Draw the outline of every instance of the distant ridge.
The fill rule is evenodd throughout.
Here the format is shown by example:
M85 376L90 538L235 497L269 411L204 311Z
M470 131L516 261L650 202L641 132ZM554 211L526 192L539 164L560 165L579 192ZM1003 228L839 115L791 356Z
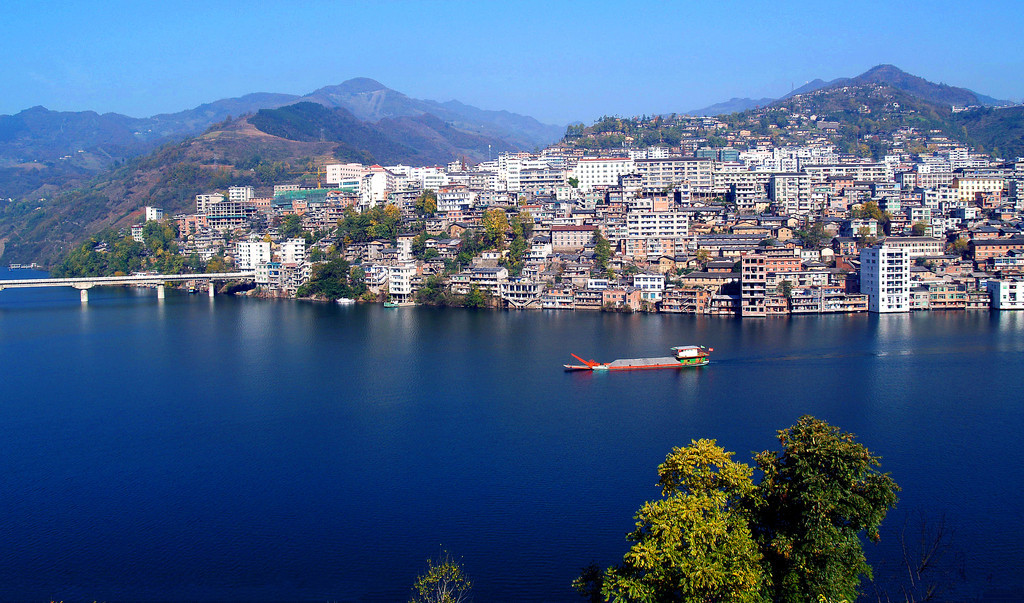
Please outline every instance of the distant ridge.
M688 110L685 114L697 116L712 116L744 111L769 105L777 99L767 97L759 99L739 98L734 98L727 101L710 105L701 109Z
M1012 102L979 94L969 89L934 83L920 77L908 73L891 64L880 64L857 76L839 78L829 81L818 79L808 82L777 99L767 98L757 99L735 98L700 109L688 111L689 115L721 115L770 105L798 95L826 89L869 84L881 84L890 86L925 101L943 105L950 105L1010 106Z
M261 92L202 104L192 109L140 118L114 113L52 111L39 105L12 115L0 115L0 197L16 197L34 191L43 180L58 188L70 178L80 180L83 175L96 174L119 161L148 152L163 144L199 134L211 126L226 119L305 101L315 102L330 108L344 108L360 119L376 122L385 118L415 117L429 114L461 130L501 140L503 148L530 149L556 142L564 133L564 127L540 123L534 118L505 111L484 110L455 101L444 102L415 99L388 88L376 80L361 77L348 80L337 85L324 87L303 96ZM26 179L22 173L27 165L35 170L46 167L45 172Z

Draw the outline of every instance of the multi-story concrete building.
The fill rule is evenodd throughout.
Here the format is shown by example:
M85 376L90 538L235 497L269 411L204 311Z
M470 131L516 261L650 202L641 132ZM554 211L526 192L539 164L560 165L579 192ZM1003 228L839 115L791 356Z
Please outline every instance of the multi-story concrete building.
M294 263L301 263L305 261L306 255L306 241L302 238L293 238L282 242L280 245L280 254L281 262L285 264Z
M236 202L249 202L255 195L253 186L233 186L228 189L229 196L228 194L229 201Z
M619 176L635 172L635 162L627 157L613 157L611 158L584 158L579 160L571 175L578 180L578 187L583 192L588 192L599 186L612 186L618 184Z
M1012 279L994 280L988 280L986 287L991 297L991 308L997 310L1020 310L1024 309L1024 280L1017 278Z
M689 186L690 192L694 194L711 194L713 190L714 179L713 160L705 158L666 158L662 159L643 159L635 161L635 170L641 177L642 184L646 189L660 190L676 188L685 184Z
M271 246L270 242L262 241L241 241L235 244L235 262L238 269L244 271L255 270L258 265L262 263L270 262L271 258Z
M563 226L551 226L551 244L554 251L577 251L582 250L584 246L590 243L593 239L594 226L581 226L563 225Z
M800 172L796 173L773 173L769 182L769 197L773 204L777 206L779 210L791 216L804 215L812 211L811 202L811 177L805 173Z
M417 271L416 262L410 261L388 266L388 293L391 300L400 303L408 303L413 301L412 297L413 293L412 281Z
M860 291L869 296L868 307L869 312L882 313L908 312L910 308L910 274L911 258L908 249L884 244L861 249Z
M363 165L355 163L348 163L346 164L329 164L325 166L325 184L330 185L339 186L343 183L350 181L359 181L367 170Z
M163 209L158 208L150 206L145 206L145 214L144 221L161 221L164 217L164 213Z

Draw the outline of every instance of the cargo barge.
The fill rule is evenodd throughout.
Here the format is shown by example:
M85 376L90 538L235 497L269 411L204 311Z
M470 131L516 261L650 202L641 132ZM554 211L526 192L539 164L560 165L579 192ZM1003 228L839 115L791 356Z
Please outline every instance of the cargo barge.
M601 363L591 360L586 360L574 354L569 354L584 364L580 365L567 364L563 365L566 371L606 371L664 369L703 366L709 363L709 356L713 349L702 346L693 345L670 347L674 355L667 357L624 359L618 359L608 363Z

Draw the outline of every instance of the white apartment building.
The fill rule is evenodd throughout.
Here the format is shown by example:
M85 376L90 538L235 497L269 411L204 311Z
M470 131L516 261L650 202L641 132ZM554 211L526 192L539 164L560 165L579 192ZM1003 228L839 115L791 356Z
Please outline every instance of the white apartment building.
M391 300L400 303L411 302L413 293L412 286L412 280L416 273L416 261L405 262L387 267L388 283L388 292Z
M811 178L808 174L801 172L799 173L778 173L772 174L769 184L769 197L771 201L779 206L781 211L790 216L805 215L811 211Z
M281 262L285 264L294 263L298 264L304 262L306 257L306 241L302 238L290 238L280 244L280 249L279 253Z
M634 162L636 172L641 175L643 186L649 189L665 189L688 184L691 191L695 193L711 193L713 186L714 161L706 158L665 158L638 160Z
M200 194L196 195L197 213L202 214L207 213L210 206L214 204L220 203L225 201L225 197L221 194L217 193L211 194Z
M363 208L369 208L387 202L388 194L396 189L396 176L388 170L378 165L370 167L360 180L359 192L360 196L360 203Z
M869 312L884 313L909 312L910 308L910 272L911 260L909 252L905 249L893 247L886 244L863 248L860 256L861 262L860 285L861 293L869 295Z
M464 187L451 187L447 190L441 190L437 192L437 211L443 213L469 211L476 205L478 194L476 191L472 191Z
M660 301L665 288L665 275L658 273L638 273L633 276L633 286L641 291L641 299L649 301L653 303Z
M271 246L270 242L258 241L241 241L236 243L235 250L235 262L238 269L244 271L255 270L258 265L270 262L271 258Z
M614 158L584 158L579 160L576 166L572 171L571 176L577 179L579 188L583 192L587 192L599 186L613 186L618 184L619 176L635 172L635 163L632 159L620 157Z
M164 216L164 212L162 209L150 206L145 206L145 221L159 221L163 220Z
M987 193L1002 192L1004 188L1004 179L1001 177L982 177L960 178L958 177L953 179L952 188L957 191L958 197L961 200L969 203L974 202L976 193Z
M1020 310L1024 309L1024 281L1017 279L1008 279L1006 280L991 280L987 282L987 289L990 295L992 309L1001 310Z
M683 239L689 235L689 213L674 212L631 211L626 216L627 236L633 238L639 237L648 238L662 238Z
M367 169L363 165L356 163L348 163L346 164L329 164L325 166L325 184L330 185L338 186L347 181L360 180Z
M228 188L228 197L231 202L247 202L254 197L254 188L251 186L233 186Z

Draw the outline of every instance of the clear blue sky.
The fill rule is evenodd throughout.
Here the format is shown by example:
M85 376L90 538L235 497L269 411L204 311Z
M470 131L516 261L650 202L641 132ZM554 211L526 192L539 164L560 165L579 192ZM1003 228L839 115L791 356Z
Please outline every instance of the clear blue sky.
M809 80L856 75L879 63L890 63L929 80L966 87L990 96L1019 100L1024 94L1024 8L1018 0L979 3L947 2L812 2L648 1L362 2L146 2L142 1L60 2L6 0L0 10L0 83L0 113L9 114L38 104L54 110L92 110L142 116L191 108L205 102L255 92L304 93L358 76L370 77L412 97L442 100L456 99L485 109L506 109L557 124L578 120L589 122L603 114L630 115L685 111L736 97L779 96Z

